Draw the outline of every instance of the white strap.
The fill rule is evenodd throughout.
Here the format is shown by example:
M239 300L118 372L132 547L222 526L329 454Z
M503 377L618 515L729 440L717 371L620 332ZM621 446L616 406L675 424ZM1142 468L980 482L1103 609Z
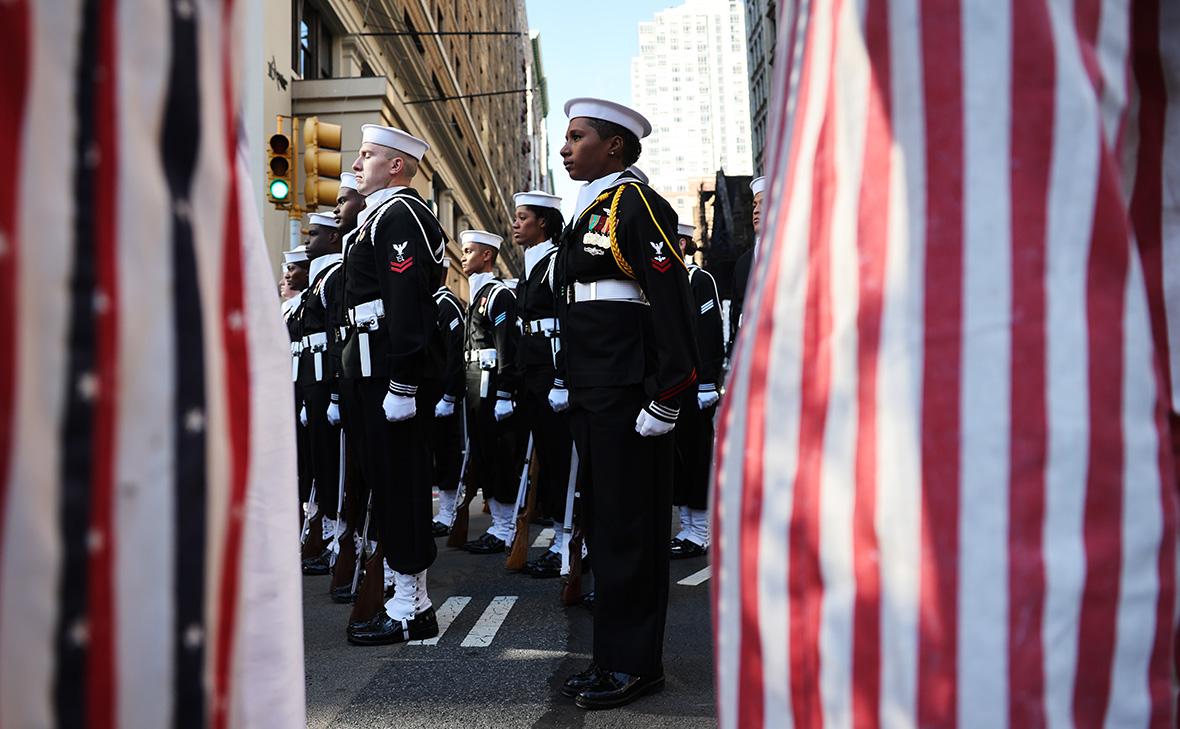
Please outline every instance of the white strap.
M574 282L574 302L599 301L621 301L646 304L642 290L637 282L614 279L607 279L588 283Z

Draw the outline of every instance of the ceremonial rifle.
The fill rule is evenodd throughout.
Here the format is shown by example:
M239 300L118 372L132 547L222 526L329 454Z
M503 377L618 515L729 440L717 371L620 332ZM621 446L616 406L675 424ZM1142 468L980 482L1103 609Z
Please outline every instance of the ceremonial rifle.
M582 530L574 525L575 511L575 501L578 496L577 489L577 477L579 466L579 457L575 444L571 453L571 465L567 489L566 505L563 526L564 535L562 555L562 586L561 601L566 606L578 604L582 598Z
M470 504L474 497L474 489L469 494L466 482L470 453L470 443L465 401L458 403L462 409L461 414L464 439L463 456L456 497L456 510L447 543L448 547L461 547L467 542L469 522L469 510Z
M506 560L506 569L518 571L524 568L527 558L528 541L529 531L528 527L535 502L535 472L534 475L534 488L529 489L530 469L534 454L534 435L530 432L515 505L515 526L511 549Z

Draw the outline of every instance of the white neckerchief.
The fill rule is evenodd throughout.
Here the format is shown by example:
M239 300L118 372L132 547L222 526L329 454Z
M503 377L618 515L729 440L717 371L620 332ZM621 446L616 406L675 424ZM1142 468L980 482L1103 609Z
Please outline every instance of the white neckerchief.
M302 291L299 294L283 300L281 306L281 310L284 317L289 316L291 310L298 306Z
M405 186L395 186L375 191L366 197L365 207L358 215L357 229L361 228L370 214L377 208L395 194L400 191L406 189Z
M490 282L496 277L493 272L472 273L469 277L470 294L473 300L478 293Z
M524 261L525 269L524 278L527 280L536 264L547 254L556 248L550 239L544 242L527 248L524 253Z
M584 184L578 193L574 221L578 221L586 210L602 192L612 186L624 172L610 173L606 176Z
M312 260L309 273L309 286L316 281L319 274L326 268L342 260L342 253L332 253L319 256Z

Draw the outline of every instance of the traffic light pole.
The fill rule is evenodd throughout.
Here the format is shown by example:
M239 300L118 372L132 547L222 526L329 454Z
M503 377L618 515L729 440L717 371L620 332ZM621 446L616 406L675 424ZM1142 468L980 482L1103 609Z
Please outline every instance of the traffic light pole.
M289 225L290 249L294 249L300 245L302 238L302 218L304 211L298 200L300 187L299 182L299 121L297 117L291 116L292 128L292 160L293 164L292 177L293 188L291 205L289 209Z

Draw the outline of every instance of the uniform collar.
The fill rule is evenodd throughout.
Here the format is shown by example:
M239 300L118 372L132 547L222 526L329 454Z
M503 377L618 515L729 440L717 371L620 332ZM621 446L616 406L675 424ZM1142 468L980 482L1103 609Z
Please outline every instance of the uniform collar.
M332 253L319 256L311 261L309 273L309 285L315 282L320 273L330 266L342 260L342 253Z
M469 275L469 283L471 291L471 295L473 298L489 283L495 279L495 272L483 272Z
M533 268L539 261L556 248L550 239L524 250L524 278L528 279L531 275Z
M302 292L296 295L282 301L281 308L282 313L286 318L293 309L299 305Z
M363 226L369 215L394 195L399 192L407 188L404 186L395 186L375 191L366 197L365 208L359 213L358 218L357 229Z

